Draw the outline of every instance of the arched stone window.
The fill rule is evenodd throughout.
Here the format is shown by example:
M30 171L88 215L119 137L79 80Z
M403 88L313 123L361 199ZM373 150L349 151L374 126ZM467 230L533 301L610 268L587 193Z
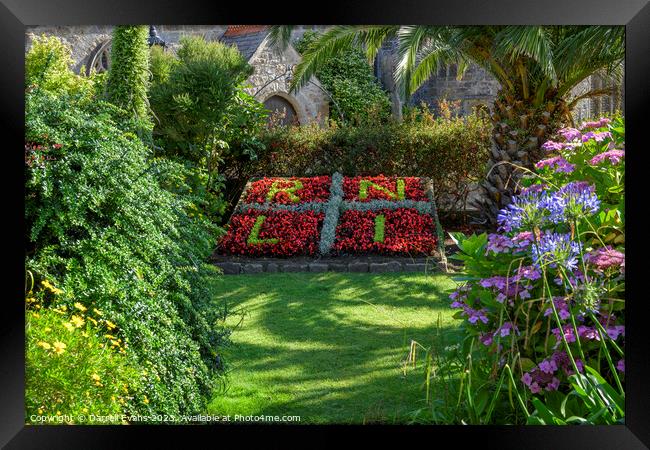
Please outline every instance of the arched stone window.
M296 110L292 104L287 99L277 95L272 95L264 101L265 108L272 112L269 117L269 125L298 125L300 124Z
M88 59L88 63L86 66L86 71L89 75L94 68L95 73L100 73L108 71L110 67L111 62L110 57L111 49L111 45L112 41L109 39L99 44L96 48L90 55Z

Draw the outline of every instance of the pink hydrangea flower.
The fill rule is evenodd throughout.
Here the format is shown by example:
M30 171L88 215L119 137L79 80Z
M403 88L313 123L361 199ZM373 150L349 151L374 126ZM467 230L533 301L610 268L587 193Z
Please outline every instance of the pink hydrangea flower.
M599 154L593 157L588 163L592 165L598 165L607 158L611 164L615 165L619 163L624 158L625 154L624 150L613 149Z
M569 163L563 156L559 155L554 157L539 161L535 165L536 169L540 169L544 167L548 167L555 170L555 172L572 173L576 165Z

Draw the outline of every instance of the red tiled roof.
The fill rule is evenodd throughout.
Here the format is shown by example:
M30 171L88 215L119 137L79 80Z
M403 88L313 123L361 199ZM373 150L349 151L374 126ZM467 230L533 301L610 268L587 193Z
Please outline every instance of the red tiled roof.
M231 25L227 27L227 28L223 36L228 37L237 36L262 31L268 27L267 25Z

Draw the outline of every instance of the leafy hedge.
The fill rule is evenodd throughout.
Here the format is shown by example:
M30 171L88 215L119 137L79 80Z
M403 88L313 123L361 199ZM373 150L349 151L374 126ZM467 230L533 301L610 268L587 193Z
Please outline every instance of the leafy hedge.
M350 126L320 128L314 125L297 128L280 127L267 130L260 137L268 149L251 168L252 174L270 176L309 176L329 174L337 171L349 176L382 174L387 175L431 177L434 182L435 200L441 210L450 210L463 205L471 183L484 176L490 144L490 126L488 120L477 114L461 118L429 118L356 127Z
M218 317L202 306L212 297L206 287L206 275L213 273L213 267L202 263L212 250L216 229L194 212L197 199L182 193L183 167L168 161L150 161L150 151L135 134L139 124L118 122L123 113L116 108L101 101L80 105L74 97L53 95L36 87L26 97L26 171L27 267L39 279L50 279L65 292L57 302L70 306L74 302L103 311L117 323L119 336L130 346L131 356L142 370L148 403L136 398L129 408L140 413L191 413L203 410L205 398L214 386L214 372L219 364L216 350L226 336L217 323ZM179 193L173 194L161 184L172 185Z

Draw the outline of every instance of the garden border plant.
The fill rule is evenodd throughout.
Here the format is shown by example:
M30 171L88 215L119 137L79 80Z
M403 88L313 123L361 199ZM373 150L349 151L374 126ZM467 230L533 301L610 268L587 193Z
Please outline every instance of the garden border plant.
M548 141L541 147L555 154L537 163L538 173L528 172L511 204L498 217L499 233L465 236L459 233L452 234L461 251L455 258L464 261L467 276L458 279L462 284L450 297L467 334L464 345L458 349L461 376L457 406L462 404L463 411L448 411L451 415L458 414L473 423L490 423L497 409L502 422L536 424L604 424L623 423L625 394L624 385L625 283L624 230L624 123L621 117L583 123L581 127L560 129L557 140ZM509 401L502 395L506 389L511 393Z

